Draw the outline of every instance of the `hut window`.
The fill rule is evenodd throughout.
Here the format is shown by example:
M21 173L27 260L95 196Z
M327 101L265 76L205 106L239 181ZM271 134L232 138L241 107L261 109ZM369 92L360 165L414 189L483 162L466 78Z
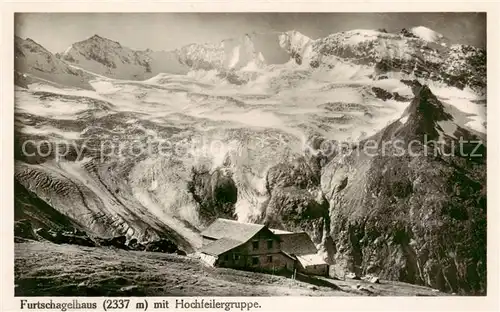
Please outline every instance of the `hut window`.
M267 243L267 247L268 249L272 249L273 247L273 240L268 240Z
M253 250L258 250L259 246L259 241L257 240L252 242Z
M233 260L234 259L236 261L238 261L240 259L240 255L238 254L234 254Z
M272 255L268 255L267 258L268 263L272 263L273 261Z
M259 263L259 257L252 257L252 265L258 265Z
M229 256L227 253L224 257L224 260L227 261L229 260Z

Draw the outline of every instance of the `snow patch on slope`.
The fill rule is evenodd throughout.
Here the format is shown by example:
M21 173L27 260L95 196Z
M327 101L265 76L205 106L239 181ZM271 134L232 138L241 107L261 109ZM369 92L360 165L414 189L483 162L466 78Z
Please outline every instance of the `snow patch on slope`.
M233 51L231 59L229 63L229 68L233 68L238 64L240 56L240 48L241 47L237 46L233 48Z
M467 115L469 121L459 126L467 127L485 135L486 131L485 122L486 124L486 105L477 103L485 99L483 97L478 95L468 88L461 90L457 88L435 83L430 83L429 87L434 94L444 103L449 105L457 109L461 112Z

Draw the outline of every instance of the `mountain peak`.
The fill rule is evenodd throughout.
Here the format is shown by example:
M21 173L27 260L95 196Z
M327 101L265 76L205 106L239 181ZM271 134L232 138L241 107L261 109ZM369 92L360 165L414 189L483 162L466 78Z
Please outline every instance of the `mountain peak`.
M414 98L404 112L399 120L390 125L382 131L382 139L394 138L395 137L409 141L414 140L422 141L425 138L432 140L439 139L444 131L440 125L449 124L453 124L453 116L447 112L443 104L440 102L427 85L420 85L420 83L415 83L412 89L415 94Z
M427 85L423 85L414 89L415 96L410 105L406 108L405 114L414 115L420 115L425 120L429 122L436 121L451 120L452 116L448 113L445 112L443 104L440 102Z
M449 113L445 107L432 92L430 88L426 85L422 85L417 80L412 81L404 81L404 83L410 85L415 96L403 113L401 118L393 122L372 137L384 141L391 141L396 138L408 142L415 141L436 140L442 138L443 133L453 138L454 131L457 129L453 116Z
M79 43L94 42L107 44L111 44L116 46L121 47L120 43L116 41L103 37L97 34L94 34L94 35L85 40L75 43L77 44Z
M106 39L102 37L97 34L94 34L93 36L88 39L95 40L99 40Z

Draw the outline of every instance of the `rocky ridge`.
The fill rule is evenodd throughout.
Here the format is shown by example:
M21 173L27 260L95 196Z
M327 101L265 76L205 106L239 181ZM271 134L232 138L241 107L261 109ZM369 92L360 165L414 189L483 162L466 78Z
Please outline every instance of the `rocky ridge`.
M438 138L442 121L453 122L451 116L445 113L442 105L425 85L416 89L415 95L403 118L389 125L373 137L361 142L346 153L340 153L334 157L322 168L321 187L330 204L330 236L335 242L330 248L331 261L360 275L373 274L386 278L426 285L446 291L462 293L484 293L486 286L486 190L485 145L474 146L475 152L473 157L471 146L464 147L462 155L456 148L458 137L473 139L474 135L457 127L456 136L442 141L442 145L427 143L423 136L429 136L429 140ZM378 142L369 154L367 140ZM397 150L397 146L408 147L411 141L411 149Z
M88 39L74 44L61 54L60 58L71 64L108 77L123 79L142 80L150 78L160 73L184 74L191 70L215 70L227 74L241 76L236 81L248 80L246 72L259 70L267 66L286 63L291 60L298 65L333 68L344 62L371 69L371 78L376 79L381 76L398 75L402 78L411 79L417 78L441 82L460 88L469 87L480 93L485 93L486 79L486 50L462 44L454 44L440 34L424 27L416 27L409 30L405 29L398 33L391 33L381 30L360 29L336 33L323 38L312 39L294 30L281 33L257 34L247 34L239 38L228 39L217 43L191 44L173 51L156 52L151 50L139 51L124 47L120 43L95 35Z

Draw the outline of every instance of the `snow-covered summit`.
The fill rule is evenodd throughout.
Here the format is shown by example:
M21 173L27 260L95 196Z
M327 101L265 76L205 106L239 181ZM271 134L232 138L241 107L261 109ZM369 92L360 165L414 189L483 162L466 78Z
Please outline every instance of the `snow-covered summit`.
M227 71L228 70L236 70L252 68L261 68L266 65L277 64L283 64L289 61L291 56L291 50L296 48L288 37L284 36L280 33L271 32L273 33L251 33L213 43L195 43L187 45L177 50L177 53L181 62L194 69L215 70Z
M272 70L274 65L298 65L305 70L319 68L330 70L343 64L350 65L353 69L369 78L377 79L394 74L404 79L420 78L446 83L460 88L471 87L481 91L485 89L485 53L484 49L461 45L455 45L442 35L424 26L419 26L391 33L383 29L354 29L331 34L322 38L313 39L297 30L282 32L256 33L248 33L241 36L210 43L193 43L172 51L135 50L122 45L118 42L96 35L74 44L61 55L61 60L91 72L112 78L132 80L146 80L161 73L184 74L192 70L214 70L226 76L228 72L235 75Z
M410 29L410 32L419 38L423 40L431 42L435 42L445 37L443 35L429 28L422 26L417 26L419 27L414 27Z

